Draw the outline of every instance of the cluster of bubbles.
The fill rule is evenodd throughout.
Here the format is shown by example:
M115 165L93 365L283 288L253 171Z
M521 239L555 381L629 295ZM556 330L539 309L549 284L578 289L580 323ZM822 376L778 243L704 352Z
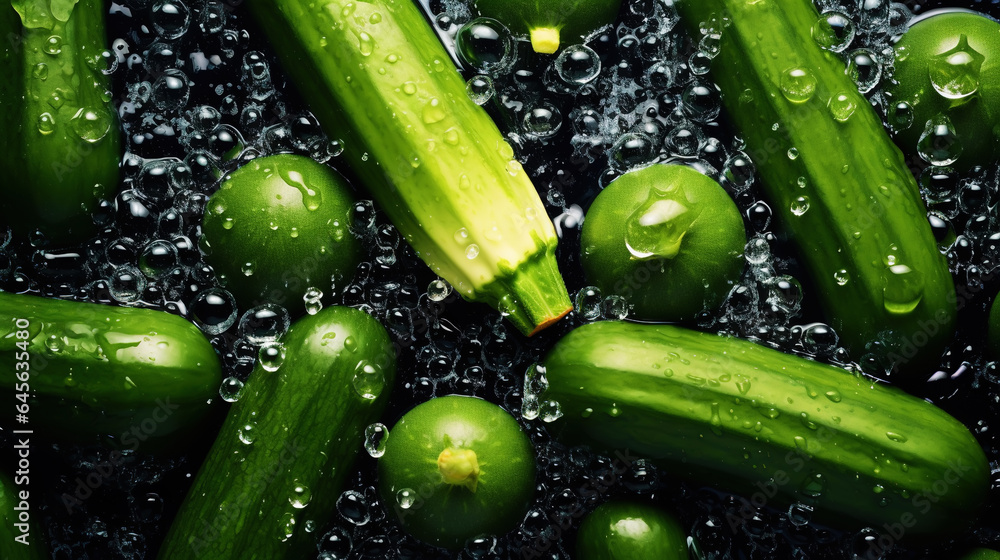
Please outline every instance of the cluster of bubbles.
M687 36L670 1L625 0L618 22L550 56L533 54L528 43L495 20L480 18L462 0L431 0L423 6L464 70L469 98L486 109L505 133L538 188L561 237L560 264L574 300L574 313L531 341L517 335L498 314L462 301L449 284L428 271L372 202L362 196L349 215L350 231L362 241L369 258L343 280L312 287L304 300L309 314L335 303L364 309L385 324L398 350L397 386L387 415L366 430L365 453L336 503L337 517L329 526L313 527L320 560L386 557L427 559L447 556L412 539L391 521L374 488L376 462L392 424L411 407L436 396L460 393L495 401L520 418L538 451L539 489L524 522L507 537L474 539L459 557L481 559L521 557L568 559L581 515L608 497L655 496L677 512L694 537L696 558L865 558L876 532L838 533L813 523L810 507L800 503L780 512L680 481L643 460L622 460L562 446L550 437L545 425L559 416L558 404L532 401L545 379L525 373L562 334L588 321L628 318L628 302L586 284L579 265L579 229L585 208L600 189L630 169L656 162L686 163L717 179L733 197L744 216L749 236L746 271L721 308L698 317L700 328L739 336L856 370L862 356L848 356L833 328L817 321L807 306L792 249L775 232L771 208L759 195L755 165L739 138L719 124L722 100L708 73L720 49L719 35ZM189 318L210 337L226 368L219 399L236 403L253 368L276 372L286 356L280 338L294 320L286 309L273 303L241 309L202 258L200 223L205 204L227 172L260 155L291 151L338 167L341 148L287 88L280 67L238 3L213 0L132 0L113 4L109 15L112 43L106 58L117 92L115 103L126 138L122 188L95 213L101 233L73 248L34 246L0 228L0 288L46 296L161 309ZM170 523L161 513L175 509L199 460L148 457L140 451L128 457L82 509L69 513L58 502L44 507L56 557L149 558ZM960 174L942 163L920 171L920 185L938 242L960 284L982 296L969 302L980 307L1000 263L1000 229L995 212L998 181L995 169ZM892 74L891 37L901 32L911 15L906 5L880 0L822 0L813 38L846 61L850 75L883 118L890 119L885 87ZM961 338L944 358L940 400L953 398L963 384L983 384L1000 391L997 367L982 362L977 338ZM54 447L63 480L85 477L110 456L106 450ZM378 371L360 363L353 384L362 399L383 391ZM807 92L809 76L789 76L789 91ZM257 437L249 423L238 435L249 446ZM290 499L308 502L308 488L293 490ZM404 492L395 499L404 510L413 498ZM852 107L833 108L848 119ZM983 375L950 376L966 369ZM984 434L990 424L971 421Z

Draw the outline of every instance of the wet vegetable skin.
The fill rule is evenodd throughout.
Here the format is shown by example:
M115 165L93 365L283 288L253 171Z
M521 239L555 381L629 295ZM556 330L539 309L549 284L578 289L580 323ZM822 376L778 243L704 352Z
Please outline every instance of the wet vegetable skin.
M200 330L185 319L162 311L120 307L0 292L0 377L3 392L20 392L18 384L27 384L33 397L28 400L31 424L55 435L103 439L110 435L119 446L134 449L148 439L169 439L172 434L199 421L209 410L211 400L218 395L222 370L217 354ZM28 380L19 374L28 370Z
M671 470L768 504L803 503L814 507L818 520L845 527L869 526L918 539L953 534L967 529L985 498L991 472L981 447L966 427L931 403L840 369L736 339L665 325L600 322L581 326L560 340L545 359L548 387L539 399L559 403L563 415L551 425L564 442L588 444L601 450L622 450L657 461Z
M468 97L465 82L415 3L409 0L335 1L322 4L301 0L248 2L249 8L309 106L331 137L343 139L346 163L421 259L466 299L486 303L501 311L523 334L530 335L563 317L572 307L554 255L558 239L538 193L489 115Z
M679 523L673 516L659 508L648 504L625 501L613 501L602 504L583 520L577 536L575 557L579 560L630 560L635 559L688 560L687 536Z
M48 242L57 245L79 243L97 230L91 218L100 200L111 198L118 187L121 135L110 91L110 78L101 71L108 66L104 53L108 49L104 23L105 5L104 0L14 0L0 11L0 34L5 38L0 49L0 71L5 76L0 91L0 168L4 177L0 207L0 217L20 235L27 236L40 231Z
M362 310L344 307L327 307L294 323L281 340L282 347L272 347L257 364L230 411L167 536L158 557L163 560L203 559L226 560L298 560L315 553L316 531L326 526L334 512L336 500L359 452L364 448L366 427L377 420L387 402L395 376L395 352L384 327Z
M561 0L541 2L530 0L476 0L474 4L476 9L481 15L499 20L517 33L529 35L534 51L541 53L555 53L561 45L579 44L587 36L604 26L614 22L621 6L621 0Z
M35 520L40 513L37 508L31 506L38 498L24 487L28 480L18 480L18 485L4 473L0 473L0 534L0 556L5 560L42 560L50 557L47 552L45 542L45 534L40 530ZM24 516L25 512L28 516L26 524Z
M809 274L811 289L804 296L818 300L843 344L855 359L869 359L891 373L894 383L924 381L954 333L957 298L946 258L939 252L917 184L898 148L893 144L880 119L849 76L837 54L821 48L810 33L820 17L810 0L745 2L733 0L683 0L675 3L683 20L694 35L702 28L720 32L720 54L713 59L712 78L718 84L728 116L746 142L746 149L760 175L764 196L778 218L781 231L794 243Z

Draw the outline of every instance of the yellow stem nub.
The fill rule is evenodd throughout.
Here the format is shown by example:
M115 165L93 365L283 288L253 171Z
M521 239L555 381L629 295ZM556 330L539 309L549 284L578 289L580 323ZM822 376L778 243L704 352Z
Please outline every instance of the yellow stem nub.
M449 447L440 453L437 462L439 470L445 483L458 486L463 486L475 493L477 489L479 475L480 471L476 453L468 449L457 449Z
M533 50L538 53L549 54L555 53L558 49L560 44L560 33L558 28L536 28L530 30L530 38Z

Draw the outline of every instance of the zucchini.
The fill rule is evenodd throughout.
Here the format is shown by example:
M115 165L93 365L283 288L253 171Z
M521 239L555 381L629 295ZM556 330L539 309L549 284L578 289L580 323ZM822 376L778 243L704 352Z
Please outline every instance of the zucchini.
M841 526L871 526L890 535L937 536L966 529L988 493L991 471L979 443L961 423L928 402L842 370L745 341L665 325L601 322L580 326L558 342L544 361L548 386L539 398L557 403L562 414L553 424L560 438L572 443L585 443L602 450L621 450L661 463L674 472L751 497L754 506L800 502L815 507L817 518Z
M687 536L677 520L671 515L659 508L648 504L628 501L613 501L602 504L584 519L579 530L576 543L576 559L581 560L629 560L633 559L688 560Z
M50 557L47 553L43 534L35 521L40 513L37 508L31 508L32 499L39 500L40 496L33 497L26 488L27 476L19 476L17 487L5 473L0 472L0 558L7 560L42 560Z
M30 234L40 231L53 243L77 243L97 230L90 216L96 210L99 199L110 198L119 184L120 133L110 91L110 77L101 71L107 46L104 23L105 4L102 0L13 0L0 17L0 33L4 38L0 66L4 79L0 92L0 165L6 186L0 199L0 215L17 233Z
M787 235L797 246L828 319L855 360L863 358L868 342L880 341L868 349L886 370L895 369L894 380L915 376L936 365L954 330L957 300L945 257L939 252L915 180L872 107L845 72L845 66L834 53L821 49L810 33L819 16L810 0L744 2L740 0L679 0L675 5L694 34L701 28L722 34L719 54L713 59L712 74L722 93L723 104L743 139L761 177L763 190Z
M251 1L248 5L292 79L330 137L342 138L347 162L402 235L434 272L447 280L464 299L487 303L499 309L522 333L531 334L564 316L572 307L554 258L557 236L535 189L488 114L468 98L464 81L415 3L409 0L375 0L367 3L345 0L317 3L306 0Z
M960 560L1000 560L1000 552L992 549L982 548L976 548L960 556Z
M0 391L27 405L30 427L45 430L55 435L84 437L111 436L117 444L134 449L149 438L164 438L203 419L221 385L221 367L217 354L199 329L185 319L162 311L119 307L0 292Z
M474 7L481 15L497 19L518 33L529 35L534 52L551 54L556 52L562 42L579 42L602 27L614 22L620 9L621 0L548 0L544 2L528 0L475 0Z
M379 416L386 403L395 374L395 353L387 333L375 319L360 310L344 307L327 307L294 323L281 340L284 348L284 360L258 362L230 411L163 544L158 557L165 560L200 559L301 559L315 554L315 530L327 524L335 510L335 503L355 457L363 445L365 428Z
M253 160L226 177L207 203L202 225L207 252L205 259L215 270L220 279L244 309L270 302L284 306L294 313L304 309L303 295L312 287L328 290L331 280L354 272L362 255L361 243L349 231L349 214L355 198L346 182L328 167L304 156L289 154L278 154Z

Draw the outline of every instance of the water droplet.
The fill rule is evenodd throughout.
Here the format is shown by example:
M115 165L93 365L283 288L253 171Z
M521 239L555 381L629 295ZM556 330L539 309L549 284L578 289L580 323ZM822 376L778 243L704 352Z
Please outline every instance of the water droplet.
M80 108L70 121L70 125L76 135L83 140L89 143L96 143L105 137L111 129L112 119L109 113L103 109L98 109Z
M944 114L939 114L927 121L924 130L919 139L917 147L920 157L935 166L946 166L956 161L963 151L962 143L949 117Z
M279 169L279 175L284 181L288 185L299 191L302 197L303 204L310 211L315 211L322 205L322 193L306 184L305 179L299 171L282 166Z
M795 199L791 204L790 209L793 214L797 216L802 216L809 210L810 206L810 200L808 196L800 196Z
M40 134L46 135L54 131L56 125L54 117L50 112L44 112L39 115L37 123L37 128Z
M451 294L452 290L451 286L448 283L441 279L435 279L429 285L427 291L428 297L430 300L438 302L443 301Z
M407 81L402 85L402 89L405 94L410 95L414 95L417 91L417 87L415 83L411 81Z
M423 108L422 117L425 124L435 124L445 119L447 115L442 106L440 101L436 98L432 98Z
M838 403L842 401L842 396L839 391L835 390L829 390L824 393L825 395L831 402Z
M54 353L57 353L63 350L65 346L65 341L61 338L53 334L46 339L45 344L48 350Z
M806 525L810 522L814 508L808 505L800 503L790 505L788 512L788 519L791 524L797 527L802 527Z
M851 95L845 93L839 93L832 96L828 104L828 108L833 118L839 122L846 122L856 112L857 106Z
M61 49L63 45L63 39L58 35L51 35L46 41L44 49L47 54L52 55L57 55L61 53Z
M812 98L816 90L817 82L815 75L808 69L795 67L787 70L782 74L780 81L780 88L784 96L790 101L794 103L801 103L807 101Z
M248 445L252 444L256 437L256 426L252 423L248 423L239 429L238 436L242 443Z
M601 60L595 51L584 45L571 45L562 50L554 64L557 73L562 80L569 84L585 84L590 82L598 76L601 70Z
M32 76L36 79L43 81L47 79L49 71L48 65L44 62L40 62L35 65L32 69Z
M806 497L814 499L821 497L825 489L826 480L821 473L813 472L806 477L799 491Z
M770 246L767 240L761 236L757 236L749 240L745 248L745 258L748 263L756 265L764 264L771 257Z
M478 105L482 106L492 98L495 93L493 82L489 76L483 75L478 75L471 78L467 83L466 91L471 100Z
M898 433L889 431L885 434L891 441L899 443L905 443L908 439L907 437Z
M869 49L862 48L851 51L848 55L847 75L850 76L857 85L860 93L867 93L873 89L879 82L882 76L882 66L877 60L876 55Z
M357 393L363 398L369 400L374 400L381 394L385 387L385 377L381 367L367 360L362 360L357 364L353 379L353 385Z
M234 298L230 292L219 288L211 288L200 293L191 305L192 319L205 333L213 336L220 334L228 329L236 323L237 315L237 307Z
M834 278L837 284L841 286L846 285L850 280L850 275L846 269L840 269L834 273Z
M288 498L290 505L297 509L302 509L309 505L312 497L311 490L303 483L298 479L294 479L292 485L291 492Z
M245 384L235 377L230 376L223 380L219 392L220 396L227 402L236 402L240 397Z
M349 335L344 339L344 347L348 352L355 353L358 349L358 344L356 340L353 336Z
M262 345L258 353L258 362L265 371L273 372L278 370L283 363L285 358L285 348L283 344L278 342L272 342Z
M411 508L416 502L419 496L415 490L408 488L404 488L397 491L395 497L397 505L404 510Z
M466 257L471 260L477 258L480 253L479 245L474 244L470 244L466 249L465 253Z
M841 52L852 42L855 36L855 28L849 16L839 11L828 11L820 16L818 20L814 23L811 30L813 39L823 48L835 52Z
M241 318L238 327L239 332L252 344L259 345L275 341L287 331L291 321L289 312L283 307L275 304L264 304L246 311Z
M601 307L603 300L600 290L596 287L591 286L581 289L576 295L574 308L577 315L586 320L593 320L599 318L601 314Z
M323 293L320 289L313 287L309 287L303 295L303 300L306 310L309 315L314 315L323 309L323 305L322 301Z
M497 75L507 72L512 66L516 59L516 49L514 39L509 30L496 19L481 17L468 22L459 29L455 37L456 51L460 60L465 64L477 71Z
M787 150L786 155L788 159L793 161L797 159L799 156L799 152L797 148L793 147L792 147Z
M922 299L925 285L923 275L920 271L914 270L904 264L894 264L886 268L883 277L884 284L883 291L883 301L884 307L889 313L898 315L910 313L918 306Z
M900 131L905 130L912 126L914 121L914 112L910 104L905 101L900 101L891 107L889 112L888 119L890 125L894 131Z
M632 257L638 260L669 259L674 257L679 253L684 236L700 214L688 208L688 202L682 188L677 185L667 190L661 190L656 187L652 189L646 202L635 211L626 221L625 245Z
M527 111L522 121L522 130L531 137L537 139L547 139L553 137L561 129L562 121L562 116L560 112L554 105L544 103Z
M378 458L385 454L385 445L388 440L389 432L385 425L381 423L375 423L366 427L365 432L365 448L371 457Z
M950 100L966 100L980 89L980 73L985 57L970 46L966 35L962 34L956 47L933 58L928 67L929 78L934 89L943 97Z
M293 537L296 521L293 514L289 512L284 514L281 518L279 524L279 538L282 543Z
M544 422L549 423L561 418L563 415L560 404L556 401L552 400L547 400L539 407L539 416Z

